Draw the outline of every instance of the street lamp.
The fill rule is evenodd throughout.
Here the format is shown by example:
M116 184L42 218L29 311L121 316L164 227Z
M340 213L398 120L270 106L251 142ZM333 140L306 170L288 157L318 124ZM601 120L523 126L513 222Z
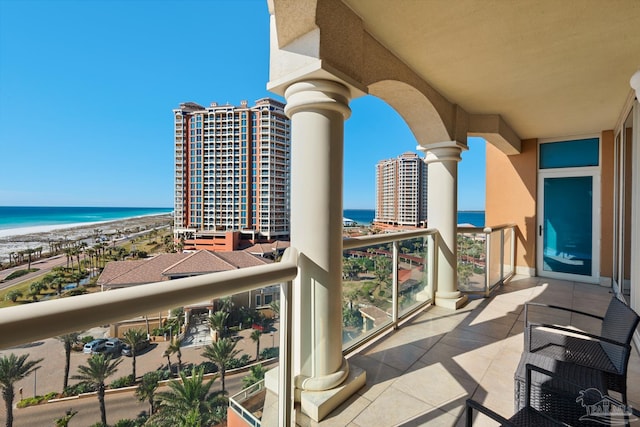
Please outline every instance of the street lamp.
M272 332L270 333L272 340L272 348L275 348L274 339L274 332Z

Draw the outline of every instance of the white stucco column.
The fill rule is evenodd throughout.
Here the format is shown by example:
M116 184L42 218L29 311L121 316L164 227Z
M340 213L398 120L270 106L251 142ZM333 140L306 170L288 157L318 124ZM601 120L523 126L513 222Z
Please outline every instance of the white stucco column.
M293 368L297 399L301 401L303 411L317 421L349 396L327 404L324 399L331 399L331 390L344 386L350 369L342 354L342 220L343 148L344 120L350 116L348 88L338 83L325 80L309 80L292 84L285 92L287 103L285 111L291 120L291 210L290 219L291 245L300 252L299 273L293 287Z
M425 161L428 165L428 206L427 219L429 228L435 228L439 230L439 239L436 247L437 271L437 287L434 304L452 309L457 309L466 303L467 297L457 290L457 179L458 163L461 159L461 151L466 150L466 146L456 141L447 141L423 147L419 146L418 149L425 152Z

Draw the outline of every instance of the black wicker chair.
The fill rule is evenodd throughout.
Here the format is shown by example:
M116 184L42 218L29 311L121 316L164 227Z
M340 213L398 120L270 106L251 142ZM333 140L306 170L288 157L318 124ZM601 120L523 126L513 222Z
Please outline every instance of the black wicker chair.
M530 302L525 303L525 352L541 355L563 362L574 364L603 372L605 381L605 388L620 393L625 404L627 400L627 370L631 347L630 343L640 318L635 312L621 301L613 296L604 317L564 307ZM528 310L532 306L564 311L599 319L601 323L601 329L598 335L560 326L549 324L530 322Z
M640 413L615 400L601 394L598 390L584 387L583 385L532 364L525 364L525 388L524 405L514 415L507 419L481 404L471 399L466 400L466 427L472 427L475 410L498 422L503 426L517 427L522 426L580 426L627 425L638 420Z

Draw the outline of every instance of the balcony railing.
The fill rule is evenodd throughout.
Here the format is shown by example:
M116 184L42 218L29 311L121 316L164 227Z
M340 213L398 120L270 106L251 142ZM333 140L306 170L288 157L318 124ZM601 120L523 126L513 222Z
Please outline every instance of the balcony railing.
M507 224L499 226L482 228L476 227L458 227L457 251L458 255L458 290L469 293L480 293L487 296L499 285L514 275L515 229L515 224Z
M351 238L343 240L343 350L349 352L380 333L396 326L400 320L432 301L434 286L434 251L437 229L422 230Z
M36 305L15 306L3 309L0 318L0 349L92 327L116 322L153 312L190 304L279 284L281 289L280 306L280 365L278 383L278 425L290 425L293 407L291 325L291 301L292 281L298 274L298 255L295 248L288 248L280 262L266 265L203 275L62 299L40 302ZM434 273L436 269L434 253L438 237L436 229L424 229L414 231L349 238L343 241L344 256L343 283L343 312L345 323L343 338L343 351L349 352L381 333L397 326L403 319L432 301L436 285ZM514 226L506 225L500 227L481 229L459 229L463 232L484 236L485 264L485 279L481 291L487 292L513 273Z

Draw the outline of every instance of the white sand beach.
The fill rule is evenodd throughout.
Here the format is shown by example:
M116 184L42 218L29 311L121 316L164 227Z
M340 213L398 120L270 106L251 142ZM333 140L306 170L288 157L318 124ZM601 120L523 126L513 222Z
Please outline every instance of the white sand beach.
M84 223L47 225L0 230L0 263L8 262L10 253L40 247L47 253L49 249L49 242L67 239L72 241L95 238L97 228L102 236L113 234L118 230L128 230L137 231L138 227L142 229L150 229L156 227L162 227L171 224L173 217L169 214L136 217L113 221L107 221Z

